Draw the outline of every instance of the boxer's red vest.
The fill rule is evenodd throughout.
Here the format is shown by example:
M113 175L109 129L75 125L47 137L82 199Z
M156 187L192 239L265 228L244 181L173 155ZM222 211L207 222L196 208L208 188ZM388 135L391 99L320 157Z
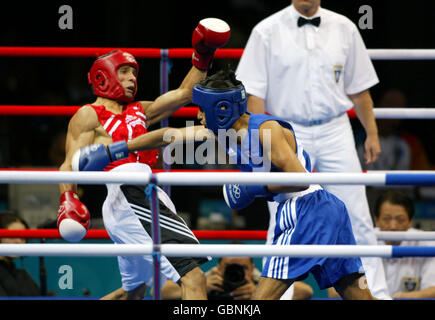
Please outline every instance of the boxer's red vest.
M123 140L128 141L148 132L146 128L146 116L143 112L143 108L139 102L133 102L124 107L122 114L115 114L106 110L104 106L99 106L91 105L95 110L98 116L100 122L106 131L112 138L114 143L115 142ZM151 167L155 165L159 155L157 150L148 150L144 151L139 151L131 152L128 158L111 163L103 170L107 171L110 170L117 166L127 163L143 163L148 165Z

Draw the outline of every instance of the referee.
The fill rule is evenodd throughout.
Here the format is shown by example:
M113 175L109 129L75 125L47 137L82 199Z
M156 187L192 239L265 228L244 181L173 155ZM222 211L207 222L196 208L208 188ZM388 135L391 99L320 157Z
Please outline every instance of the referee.
M373 103L369 89L379 81L361 36L355 24L344 16L320 7L320 0L293 0L291 5L277 12L258 23L252 31L236 72L238 80L243 82L249 95L247 108L254 113L267 113L290 121L300 142L311 157L313 170L317 172L361 172L361 165L357 154L351 125L346 111L353 107L366 132L365 151L365 162L370 163L376 161L381 151L376 123L373 112ZM329 185L324 188L339 198L347 205L357 245L373 245L377 244L364 186ZM391 299L386 285L384 269L380 258L364 257L362 261L366 274L369 288L375 297L381 299ZM277 203L269 202L269 212L276 212ZM274 227L272 218L269 225L268 241Z

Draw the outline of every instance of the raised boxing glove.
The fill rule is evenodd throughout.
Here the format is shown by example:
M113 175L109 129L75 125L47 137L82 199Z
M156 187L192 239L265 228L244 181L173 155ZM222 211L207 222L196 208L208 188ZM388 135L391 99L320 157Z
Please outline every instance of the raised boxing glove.
M270 197L274 194L269 191L265 185L250 185L228 184L223 185L223 192L224 198L227 204L231 209L240 210L245 208L249 206L253 202L256 197Z
M57 225L59 232L63 239L70 242L76 242L82 240L90 226L90 214L87 208L79 199L78 195L73 191L66 191L61 195L59 208L57 218Z
M231 33L229 25L223 20L215 18L207 18L200 21L194 31L192 37L192 44L194 51L192 58L192 64L197 68L201 70L206 70L210 68L212 59L217 48L223 47L228 41Z
M80 149L75 152L72 158L72 167L74 171L101 171L108 165L112 162L126 158L129 156L127 145L126 141L121 141L108 145L107 147L102 144L96 144L90 145Z

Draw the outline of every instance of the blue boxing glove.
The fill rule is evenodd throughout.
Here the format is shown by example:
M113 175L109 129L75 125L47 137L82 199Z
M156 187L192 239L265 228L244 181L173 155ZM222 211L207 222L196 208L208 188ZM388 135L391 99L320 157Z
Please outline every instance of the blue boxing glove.
M256 197L270 197L275 195L269 191L265 185L247 185L231 184L227 184L223 186L223 190L224 198L227 204L231 209L240 210L245 208L249 206L253 202Z
M72 167L74 171L100 171L107 167L111 162L120 160L128 157L129 155L126 141L121 141L108 145L107 147L102 144L93 144L80 149L75 152L72 158Z

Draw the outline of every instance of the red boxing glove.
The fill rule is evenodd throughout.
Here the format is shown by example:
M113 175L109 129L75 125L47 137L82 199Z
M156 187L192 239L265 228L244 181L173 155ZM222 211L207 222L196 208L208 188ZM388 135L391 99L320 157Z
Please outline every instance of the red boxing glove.
M200 21L193 33L192 38L192 44L194 51L192 58L192 64L197 68L201 70L206 70L210 68L212 59L217 48L223 47L228 42L230 35L230 27L225 21L215 18L207 18Z
M60 198L60 206L58 211L57 222L58 229L63 239L64 239L70 242L76 242L81 240L85 236L90 224L90 214L87 208L79 199L78 195L73 191L65 191Z

